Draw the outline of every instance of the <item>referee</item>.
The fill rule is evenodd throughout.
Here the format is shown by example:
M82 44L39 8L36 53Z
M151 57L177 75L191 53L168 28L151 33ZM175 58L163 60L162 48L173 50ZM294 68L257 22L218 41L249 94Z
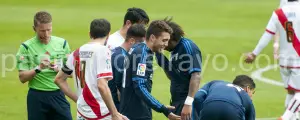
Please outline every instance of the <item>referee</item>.
M34 19L34 24L33 28L36 34L35 36L21 44L18 52L16 56L18 61L17 66L19 73L19 78L22 83L28 82L29 89L27 97L27 104L28 120L72 120L70 109L70 105L66 99L63 93L59 90L58 86L54 83L54 79L59 69L64 61L65 61L66 55L70 53L70 49L67 41L62 38L51 36L52 30L52 17L48 12L44 11L40 11L35 14Z

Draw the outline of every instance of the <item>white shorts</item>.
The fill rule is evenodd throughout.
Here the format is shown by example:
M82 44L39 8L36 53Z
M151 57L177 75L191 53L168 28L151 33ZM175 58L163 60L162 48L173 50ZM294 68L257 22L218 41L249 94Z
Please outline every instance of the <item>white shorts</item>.
M112 120L112 116L110 115L107 116L101 119L92 118L88 118L84 116L82 116L78 111L77 113L77 120Z
M294 68L288 67L280 66L280 72L284 85L285 88L289 90L298 91L300 92L300 68L296 67L298 68Z

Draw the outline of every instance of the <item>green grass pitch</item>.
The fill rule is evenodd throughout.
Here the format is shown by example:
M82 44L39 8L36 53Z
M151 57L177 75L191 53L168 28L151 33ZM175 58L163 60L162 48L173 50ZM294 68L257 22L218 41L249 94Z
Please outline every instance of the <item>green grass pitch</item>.
M23 120L27 119L26 106L27 84L21 84L18 79L17 70L9 71L4 71L3 67L11 68L13 65L13 59L5 56L14 55L22 42L32 37L34 33L32 29L33 21L33 15L40 10L47 10L53 15L53 35L59 36L68 40L72 50L73 50L89 40L88 31L91 20L95 18L106 18L112 23L112 33L120 28L123 22L123 18L127 8L132 7L139 7L145 9L151 20L162 19L167 16L173 16L175 21L182 26L186 33L186 37L190 38L198 45L202 52L203 56L203 69L201 85L211 80L218 79L231 81L237 74L246 74L250 75L253 70L257 69L255 65L249 65L240 63L241 55L246 52L250 51L254 48L263 32L273 10L277 8L279 4L279 0L167 0L84 0L50 0L46 1L42 0L1 0L0 5L0 37L1 41L0 48L1 59L0 96L0 119L11 120ZM285 92L283 88L256 81L257 85L257 89L253 100L255 105L258 118L278 117L284 112L284 106ZM169 103L170 96L169 91L169 81L166 77L161 69L157 69L154 74L153 95L160 101L165 104ZM266 72L263 76L274 79L280 80L279 69ZM269 45L262 53L272 57L272 45ZM261 67L267 66L266 59L262 58L255 63ZM158 120L166 119L163 115L154 112L153 119ZM76 105L71 101L72 112L74 119L76 114ZM247 71L242 70L241 65L246 68L254 68ZM226 61L221 57L226 55ZM272 58L270 63L275 63ZM73 80L69 79L72 86ZM215 66L220 69L214 69Z

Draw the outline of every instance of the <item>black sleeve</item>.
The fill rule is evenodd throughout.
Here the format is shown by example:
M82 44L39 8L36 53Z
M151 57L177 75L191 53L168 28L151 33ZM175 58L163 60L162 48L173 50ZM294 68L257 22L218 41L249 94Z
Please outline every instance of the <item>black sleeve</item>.
M166 55L165 57L162 53L158 53L158 52L154 55L156 55L156 60L158 64L161 68L163 68L164 71L167 77L171 80L172 73L173 74L175 74L172 69L173 69L172 66L171 66L169 61L167 57L166 59Z
M201 108L202 110L202 105L207 96L207 91L205 89L207 88L202 88L200 89L199 89L197 93L196 93L194 97L194 101L192 105L193 109L192 110L192 116L193 120L199 120L200 118L199 119ZM204 86L207 87L209 86Z
M123 77L124 77L123 73L124 75L124 68L125 70L124 66L125 60L124 56L120 56L122 57L118 57L116 61L118 62L114 63L112 64L114 64L113 67L115 70L113 71L114 73L113 72L114 76L114 81L117 88L120 92L121 92Z
M157 52L155 53L158 65L164 69L164 70L168 70L169 66L169 61L167 57L166 59L166 56L161 53Z
M251 99L246 92L243 97L244 99L244 106L246 110L245 112L245 116L246 120L255 120L256 115L254 106Z
M190 52L190 53L192 57L192 61L191 59L192 63L190 71L189 69L189 74L192 74L194 72L201 72L202 70L201 66L202 62L202 57L200 49L195 45L193 44L189 45L192 46L192 52Z

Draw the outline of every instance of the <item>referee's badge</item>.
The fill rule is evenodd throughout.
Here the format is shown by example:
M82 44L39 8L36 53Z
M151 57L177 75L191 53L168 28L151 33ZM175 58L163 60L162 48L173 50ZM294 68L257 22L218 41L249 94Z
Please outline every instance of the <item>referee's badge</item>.
M138 63L140 64L138 64L137 75L141 76L145 76L146 70L146 64Z

